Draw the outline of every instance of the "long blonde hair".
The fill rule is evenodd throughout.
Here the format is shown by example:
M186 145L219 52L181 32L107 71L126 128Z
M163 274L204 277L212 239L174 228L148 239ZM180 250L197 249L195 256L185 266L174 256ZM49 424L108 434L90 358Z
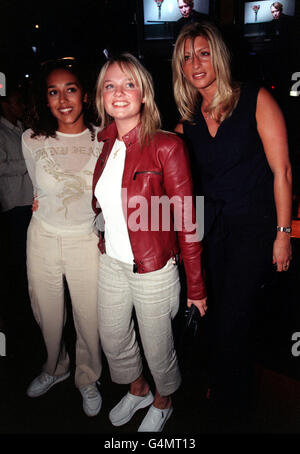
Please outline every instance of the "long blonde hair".
M193 53L195 39L199 36L206 38L209 45L212 63L213 68L216 76L217 90L210 104L206 109L216 121L221 122L230 116L235 108L239 99L240 93L240 89L239 84L233 82L230 67L230 54L228 49L222 38L220 33L216 27L210 23L202 22L189 24L184 27L178 37L174 49L172 61L174 97L179 111L183 120L193 122L196 105L201 97L199 91L186 78L183 71L184 55L184 51L186 40L190 38Z
M154 99L154 91L152 77L149 73L136 57L129 53L123 53L117 56L112 57L107 61L101 69L98 78L96 86L96 105L101 124L100 126L104 127L111 123L113 119L105 110L103 96L103 84L105 75L107 70L113 63L117 63L123 71L130 75L135 80L141 91L142 98L144 98L144 102L141 109L141 125L139 138L141 145L149 141L160 127L161 123L160 114Z

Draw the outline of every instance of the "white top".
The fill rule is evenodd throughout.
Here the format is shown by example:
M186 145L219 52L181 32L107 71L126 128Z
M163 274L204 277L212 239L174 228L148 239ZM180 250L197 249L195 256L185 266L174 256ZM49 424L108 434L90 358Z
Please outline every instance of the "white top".
M130 242L127 226L122 207L122 200L121 193L122 181L126 152L125 143L116 139L114 145L102 174L97 183L95 190L95 195L100 205L105 221L105 239L106 253L111 257L132 265L134 259Z
M21 122L18 121L16 126L3 117L0 117L0 204L3 211L9 210L19 206L31 205L33 198L33 190L32 185L26 166L22 152L21 141L23 130Z
M93 142L90 131L87 129L78 134L68 134L57 132L55 138L40 136L31 139L32 130L26 130L22 137L22 148L29 174L33 183L35 196L38 200L38 209L32 214L46 225L48 230L77 234L87 233L93 230L95 214L92 208L92 179L95 166L103 145L96 140L97 131Z

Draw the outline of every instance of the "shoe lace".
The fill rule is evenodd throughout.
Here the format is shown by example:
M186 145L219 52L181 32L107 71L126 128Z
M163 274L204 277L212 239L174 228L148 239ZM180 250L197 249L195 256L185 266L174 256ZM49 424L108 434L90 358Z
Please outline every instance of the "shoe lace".
M41 384L46 384L52 381L53 377L48 374L44 372L44 373L41 374L39 380Z
M86 398L91 399L98 397L99 392L98 391L95 383L86 386L82 388L82 391Z

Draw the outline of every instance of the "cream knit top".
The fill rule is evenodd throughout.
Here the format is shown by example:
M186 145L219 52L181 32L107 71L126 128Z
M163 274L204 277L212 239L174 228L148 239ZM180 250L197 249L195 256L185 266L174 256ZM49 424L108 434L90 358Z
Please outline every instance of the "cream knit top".
M34 189L34 194L38 201L38 210L33 212L33 216L37 218L51 231L79 234L88 233L93 230L95 214L92 208L92 181L94 169L102 148L102 144L98 142L96 138L92 141L89 128L78 134L67 134L56 131L56 138L41 136L31 138L32 130L28 129L22 135L22 148L27 167Z

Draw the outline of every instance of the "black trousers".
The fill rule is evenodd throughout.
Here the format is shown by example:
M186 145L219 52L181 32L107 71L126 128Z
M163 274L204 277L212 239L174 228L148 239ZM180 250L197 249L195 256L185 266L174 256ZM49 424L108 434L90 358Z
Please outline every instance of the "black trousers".
M274 268L272 264L272 249L276 231L276 222L269 219L261 221L255 220L251 221L240 218L231 218L220 215L215 222L211 231L204 240L205 261L207 274L208 296L208 308L206 325L210 360L209 370L210 374L211 400L216 403L219 407L238 415L250 409L252 398L253 372L253 337L255 330L256 313L263 302L260 297L261 290L274 272Z

